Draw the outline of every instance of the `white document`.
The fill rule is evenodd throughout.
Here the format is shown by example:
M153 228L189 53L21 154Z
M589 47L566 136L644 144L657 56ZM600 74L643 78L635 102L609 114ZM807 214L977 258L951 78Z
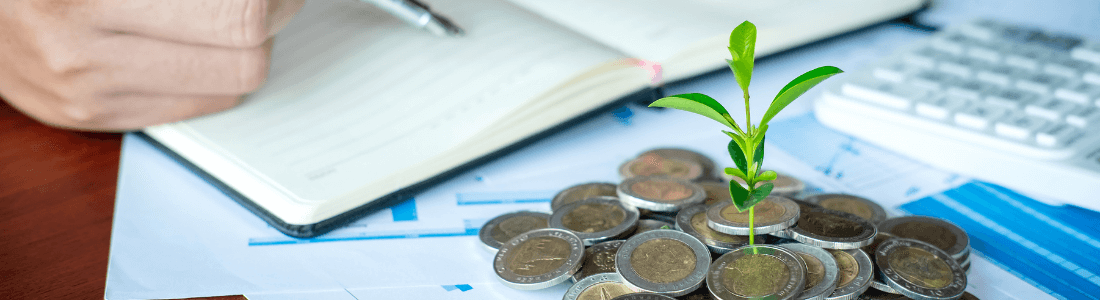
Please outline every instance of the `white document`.
M150 145L130 135L124 141L106 290L107 299L173 298L241 294L258 299L332 298L336 299L414 299L560 299L569 285L564 284L540 291L515 291L499 283L491 267L492 255L476 238L476 230L489 218L514 210L549 210L549 200L555 192L575 184L594 181L618 182L617 166L647 148L671 146L693 149L710 156L723 167L731 164L725 149L728 141L717 122L682 111L646 109L633 105L610 114L602 115L470 171L414 196L413 201L370 215L350 226L312 240L287 238ZM769 141L766 149L767 167L802 178L821 191L856 192L880 201L897 214L897 205L959 184L943 181L952 175L930 169L894 170L914 167L902 164L873 169L874 174L860 174L859 160L838 160L836 167L861 176L831 177L817 170L814 160L805 160ZM888 26L874 30L759 61L753 83L753 116L761 116L775 92L795 76L825 63L850 70L923 34ZM1048 295L975 255L969 290L982 299L1050 299ZM735 116L744 116L739 93L731 74L721 73L667 88L668 93L702 92L715 97ZM773 122L803 119L816 92L796 102ZM891 176L868 189L867 176ZM920 186L921 193L907 193L912 186ZM772 134L794 129L773 128ZM836 150L830 146L816 146L824 151ZM806 149L818 145L807 141Z

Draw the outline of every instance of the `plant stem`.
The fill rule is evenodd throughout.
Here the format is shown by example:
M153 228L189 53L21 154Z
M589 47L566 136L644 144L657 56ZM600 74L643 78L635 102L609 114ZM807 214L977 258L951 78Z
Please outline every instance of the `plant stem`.
M752 131L752 126L749 105L749 100L750 98L747 90L744 90L743 93L745 103L746 121L746 132L751 133Z

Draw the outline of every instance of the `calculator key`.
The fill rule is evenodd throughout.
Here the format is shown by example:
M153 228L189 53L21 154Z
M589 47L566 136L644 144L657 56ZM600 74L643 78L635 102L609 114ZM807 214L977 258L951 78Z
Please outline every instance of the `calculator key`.
M980 100L983 94L988 93L997 89L997 87L991 84L979 81L971 80L967 80L965 81L957 82L947 85L946 94L974 100Z
M1003 108L982 103L977 104L964 108L956 113L954 117L955 123L959 126L981 131L989 127L991 123L1004 116L1009 111Z
M1064 78L1058 77L1047 74L1032 74L1019 77L1016 78L1015 86L1020 89L1030 91L1044 95L1052 93L1057 88L1063 85L1068 81Z
M985 98L986 102L994 105L1001 106L1011 109L1017 110L1040 99L1039 95L1015 89L1000 89L989 93Z
M911 84L917 87L932 90L941 90L945 88L947 84L960 81L962 79L953 75L940 72L930 71L922 71L915 74L910 80Z
M897 63L889 65L876 67L872 72L872 76L877 79L896 83L900 83L904 81L907 75L908 69L906 66L900 63Z
M959 33L978 40L989 41L999 37L1002 31L1005 26L995 22L987 20L980 20L980 21L963 24L959 28Z
M1057 88L1054 92L1054 98L1074 102L1083 105L1089 105L1100 99L1100 86L1083 83L1076 83Z
M936 50L954 55L963 55L966 42L965 37L960 35L952 35L944 37L933 37L930 41L929 46Z
M994 65L977 71L975 78L982 81L1006 87L1011 85L1013 78L1027 75L1029 73L1019 69L1004 65Z
M1040 129L1035 135L1036 144L1047 147L1063 147L1082 136L1082 131L1066 124L1055 124L1055 125Z
M1025 140L1031 136L1036 131L1049 125L1050 121L1032 116L1015 114L997 121L994 127L994 131L997 135L1018 140Z
M1003 57L1001 52L997 51L992 48L985 45L975 45L968 47L965 51L965 55L969 57L985 61L991 63L999 63Z
M1094 43L1087 44L1081 45L1071 50L1070 53L1071 57L1075 59L1090 62L1094 64L1100 64L1100 43Z
M1082 61L1070 59L1066 57L1059 57L1048 62L1042 66L1042 70L1044 73L1063 77L1069 79L1077 79L1081 77L1083 73L1092 69L1093 65L1090 63Z
M1057 121L1061 120L1068 113L1080 108L1079 106L1070 102L1053 99L1048 98L1026 106L1024 110L1027 114Z
M841 91L844 95L859 99L886 107L899 110L907 110L914 100L925 96L927 92L910 87L871 79L856 79L845 83L841 87Z
M952 96L938 96L936 97L927 97L922 99L915 103L915 112L921 116L937 120L946 120L956 111L966 106L970 102L965 99Z
M1094 126L1100 123L1100 108L1091 106L1071 112L1066 115L1066 123L1081 128L1085 128Z
M932 69L936 66L936 61L942 58L942 54L937 53L933 50L929 48L922 48L915 51L906 53L902 55L902 61L911 66L923 69Z
M1032 71L1038 71L1041 62L1049 59L1049 55L1045 53L1031 49L1018 49L1013 53L1006 55L1004 59L1004 64Z

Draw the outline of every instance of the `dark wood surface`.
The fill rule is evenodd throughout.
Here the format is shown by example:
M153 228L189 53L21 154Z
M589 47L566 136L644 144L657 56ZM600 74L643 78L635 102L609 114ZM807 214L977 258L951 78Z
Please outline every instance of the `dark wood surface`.
M107 267L121 140L121 133L84 133L52 128L32 120L0 100L0 299L104 299ZM206 299L246 299L239 295Z

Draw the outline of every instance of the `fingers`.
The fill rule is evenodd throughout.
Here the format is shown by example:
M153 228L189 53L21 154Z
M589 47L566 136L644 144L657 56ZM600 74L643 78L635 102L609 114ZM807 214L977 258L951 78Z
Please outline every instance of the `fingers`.
M7 98L12 105L41 122L57 127L93 131L124 131L137 130L147 126L179 121L229 109L239 104L240 96L232 95L158 95L133 94L109 96L90 99L65 99L53 98L49 101L43 101L48 95L39 95L29 97L22 95ZM19 99L35 99L32 101L19 101Z
M94 27L104 31L126 33L179 42L237 48L249 48L258 46L287 24L290 20L304 4L304 0L197 0L175 1L153 0L98 0L82 9Z
M242 49L183 44L128 35L117 35L96 43L88 52L99 54L95 58L100 72L90 73L83 83L93 86L107 87L111 90L100 90L106 93L134 93L199 94L243 94L253 91L262 85L267 75L271 45L271 40L258 47Z

